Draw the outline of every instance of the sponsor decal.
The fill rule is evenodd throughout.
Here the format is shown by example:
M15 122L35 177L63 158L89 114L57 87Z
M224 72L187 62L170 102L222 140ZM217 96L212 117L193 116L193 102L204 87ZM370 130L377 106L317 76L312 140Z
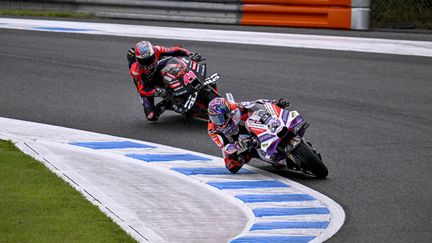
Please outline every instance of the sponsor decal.
M208 85L217 81L220 77L216 72L215 74L211 75L211 76L206 78L204 84L204 85Z
M173 89L178 88L176 87L180 86L180 83L179 82L175 82L175 83L170 84L170 87Z
M218 130L226 136L228 140L233 139L231 136L239 133L239 127L238 122L237 124L233 118L232 122L228 122L230 123L225 126L227 127L222 128L218 128Z
M237 151L237 149L234 144L230 143L232 144L227 144L229 145L225 146L225 151L229 154L231 154Z
M185 94L187 91L188 90L184 90L180 92L176 92L175 95L178 96Z
M290 112L286 111L287 110L282 110L282 119L285 125L286 124L287 124Z
M272 132L275 132L276 129L279 128L281 123L279 119L271 119L268 123L269 130Z
M167 76L174 79L175 78L176 78L173 74L169 73L166 73Z
M264 105L267 110L270 114L272 116L276 116L276 113L273 108L271 104L269 103L265 103Z
M296 116L291 122L289 126L289 129L291 129L298 125L302 122L304 121L303 117L299 115L300 116Z
M184 57L180 58L182 59L178 59L182 62L184 63L182 64L186 64L184 65L188 66L186 65L190 63L189 59L188 59Z
M206 71L206 65L202 65L201 75L204 76Z
M261 142L263 142L271 139L277 136L270 134L267 133L258 137Z
M248 126L252 128L262 129L267 130L267 126L259 123L249 123L248 121Z
M194 104L196 100L198 93L198 92L193 93L195 94L190 95L187 101L184 106L187 110L191 109L191 108Z
M267 113L261 117L259 121L259 122L263 124L267 124L271 118L271 115Z
M164 79L169 82L170 81L172 81L172 78L168 76L164 76Z
M282 109L274 104L272 104L272 107L275 112L277 117L279 117L281 110Z
M258 135L267 131L267 129L260 128L256 128L252 127L250 129L253 133Z
M191 70L183 76L184 85L187 85L197 78L196 74Z

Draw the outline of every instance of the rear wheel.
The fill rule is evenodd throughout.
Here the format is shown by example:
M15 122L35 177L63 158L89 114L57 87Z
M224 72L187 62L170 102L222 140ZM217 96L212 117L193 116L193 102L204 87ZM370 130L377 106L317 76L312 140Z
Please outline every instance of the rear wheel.
M298 160L301 162L302 166L303 167L318 178L322 179L326 178L328 174L328 170L322 161L320 157L312 148L312 147L303 142L302 142L292 151L292 155Z

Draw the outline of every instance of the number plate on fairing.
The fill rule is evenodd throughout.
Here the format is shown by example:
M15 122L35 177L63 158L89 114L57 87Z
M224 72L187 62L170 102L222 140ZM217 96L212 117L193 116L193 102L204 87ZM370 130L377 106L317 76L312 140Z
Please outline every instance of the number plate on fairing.
M273 153L275 152L268 151L269 149L273 150L272 145L279 139L275 132L278 127L277 124L281 124L280 123L277 118L274 117L269 113L265 110L260 110L253 113L246 122L246 126L248 130L255 134L259 140L261 145L261 149L267 153L269 152Z
M164 82L167 88L172 90L173 97L176 97L184 95L188 95L192 94L202 86L201 80L204 80L206 73L206 65L195 62L186 57L172 57L167 62L163 68L162 67L161 73Z

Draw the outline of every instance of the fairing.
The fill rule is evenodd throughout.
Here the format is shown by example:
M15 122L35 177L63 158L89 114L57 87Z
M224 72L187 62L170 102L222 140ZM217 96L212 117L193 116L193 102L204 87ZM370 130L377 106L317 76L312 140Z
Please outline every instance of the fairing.
M255 135L256 135L260 143L260 148L258 148L258 153L263 160L280 159L284 157L278 155L277 147L282 140L278 136L279 131L280 133L285 126L289 131L303 122L303 117L296 111L290 111L282 109L275 105L270 103L265 103L260 109L252 113L246 122L246 126L249 131Z
M206 79L206 73L207 71L206 64L202 64L192 60L187 57L168 57L166 62L160 73L166 89L169 93L173 103L182 106L184 110L194 117L208 119L207 113L206 111L209 98L217 97L219 96L218 92L209 85L214 83L221 77L217 74L214 74Z

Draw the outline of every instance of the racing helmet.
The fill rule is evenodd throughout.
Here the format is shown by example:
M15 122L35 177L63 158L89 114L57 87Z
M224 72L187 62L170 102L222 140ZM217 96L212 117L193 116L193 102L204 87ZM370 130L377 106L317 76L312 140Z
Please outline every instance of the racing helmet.
M209 105L208 106L208 114L211 122L215 124L218 127L222 128L226 127L229 123L231 119L230 114L231 111L229 102L224 98L217 97L210 101Z
M135 56L138 63L145 68L149 68L149 69L155 66L157 60L155 60L155 51L152 44L148 41L141 41L136 44L135 49Z

